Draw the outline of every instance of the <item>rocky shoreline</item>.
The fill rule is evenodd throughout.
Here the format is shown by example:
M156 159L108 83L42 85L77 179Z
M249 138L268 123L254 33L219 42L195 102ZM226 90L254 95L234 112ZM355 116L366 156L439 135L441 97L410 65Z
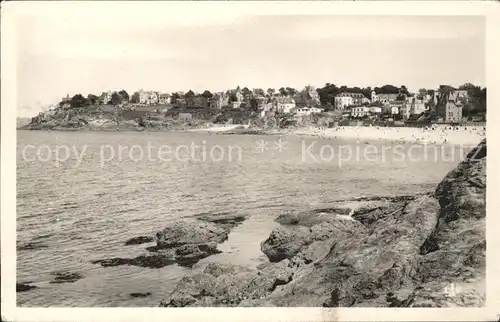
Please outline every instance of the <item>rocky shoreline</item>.
M339 202L337 206L300 213L283 213L275 219L281 225L272 231L269 237L261 243L261 251L269 260L255 269L237 265L209 262L202 272L183 277L170 295L166 293L160 307L214 306L366 307L479 307L485 304L485 261L486 239L485 235L486 197L486 140L483 140L458 166L447 174L433 192L410 196L356 198ZM146 247L144 253L134 258L105 258L91 262L104 267L130 265L153 269L175 264L189 268L202 259L221 252L217 246L226 240L231 230L247 218L222 212L221 214L203 214L173 222L151 236L136 236L124 242L124 246L155 243ZM53 283L72 283L84 277L78 273L55 272ZM16 292L25 292L38 288L30 282L17 282ZM18 246L18 250L37 249L46 245L33 242ZM148 297L150 293L132 293L131 297Z
M254 270L234 265L209 263L201 273L182 278L175 290L160 303L160 307L215 306L294 306L337 307L482 307L485 302L485 250L486 140L483 140L456 168L448 173L434 192L422 195L364 200L357 209L337 208L294 215L284 214L276 219L281 225L261 245L261 250L271 261Z
M157 232L155 236L139 236L131 238L125 242L124 246L148 243L154 241L156 245L145 248L147 253L134 258L110 258L91 261L95 264L99 264L104 267L127 265L138 266L148 268L160 268L177 263L178 265L186 267L191 267L204 258L221 252L217 249L217 245L227 240L230 230L245 220L245 217L239 216L229 216L213 215L200 216L196 218L189 218L173 222L162 230Z

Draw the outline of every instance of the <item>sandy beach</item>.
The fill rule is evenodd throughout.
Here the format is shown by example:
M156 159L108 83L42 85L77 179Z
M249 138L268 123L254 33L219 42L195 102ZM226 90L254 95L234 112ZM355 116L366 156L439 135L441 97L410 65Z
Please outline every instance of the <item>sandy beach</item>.
M475 145L487 136L485 128L481 126L463 127L438 126L438 127L419 128L403 127L342 127L321 129L319 128L307 128L294 131L294 134L301 135L305 135L318 136L326 138L352 139L363 140L374 140L372 139L406 142L417 142L431 144L452 144Z
M378 127L374 126L364 127L344 126L332 128L324 128L312 127L293 129L262 130L262 134L282 135L318 136L323 138L363 140L385 140L406 143L441 144L466 145L477 145L482 139L486 138L486 131L484 126L468 126L455 127L442 125L438 126L422 128L406 127ZM198 129L190 129L189 132L204 132L221 133L235 131L233 134L241 134L236 130L247 130L250 128L246 125L227 125Z
M248 128L248 125L234 124L230 124L232 125L221 125L213 126L205 128L191 129L187 130L190 132L224 132L233 130L241 128Z

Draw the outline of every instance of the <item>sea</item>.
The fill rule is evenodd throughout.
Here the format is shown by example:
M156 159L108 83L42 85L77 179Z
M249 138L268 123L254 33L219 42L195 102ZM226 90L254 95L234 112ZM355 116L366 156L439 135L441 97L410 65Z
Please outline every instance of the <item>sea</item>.
M190 132L78 132L20 131L17 136L17 282L33 284L39 288L17 293L17 305L25 307L155 307L170 294L182 277L202 270L205 264L212 261L255 267L267 260L259 246L278 225L273 219L285 212L300 212L329 207L340 201L363 197L407 195L432 191L440 181L461 159L467 151L454 146L433 146L377 140L365 141L328 139L300 136L242 135ZM181 267L175 264L158 269L129 266L103 267L91 261L113 257L132 258L146 253L147 244L124 246L125 240L142 235L151 236L172 222L185 218L208 214L244 215L248 218L232 230L227 241L218 246L222 253L203 259L192 268ZM78 273L83 277L71 283L52 283L57 272ZM142 298L132 297L129 293L152 293Z

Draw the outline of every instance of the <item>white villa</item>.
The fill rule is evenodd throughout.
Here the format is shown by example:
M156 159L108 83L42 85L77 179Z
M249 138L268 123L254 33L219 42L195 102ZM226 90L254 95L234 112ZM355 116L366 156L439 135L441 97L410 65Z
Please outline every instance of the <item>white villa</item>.
M159 95L159 99L158 99L160 104L166 104L170 103L170 95L167 93L162 93Z
M338 109L343 110L347 107L353 105L360 105L364 103L369 103L370 101L361 93L354 93L342 92L344 93L337 94L335 98L335 108Z
M150 105L151 104L157 104L159 101L159 97L157 93L153 91L143 91L142 88L139 92L139 103L142 104Z
M324 111L324 109L315 107L298 107L293 110L293 113L294 111L297 115L298 116L304 116L313 114L318 113L320 113Z
M296 106L295 100L293 98L289 97L275 97L273 101L273 109L278 112L286 113L290 113Z

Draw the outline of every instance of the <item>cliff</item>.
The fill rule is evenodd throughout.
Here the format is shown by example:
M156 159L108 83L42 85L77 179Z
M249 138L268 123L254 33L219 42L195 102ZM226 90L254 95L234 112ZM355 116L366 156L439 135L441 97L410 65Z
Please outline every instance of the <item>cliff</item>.
M457 167L448 173L434 191L423 195L363 200L356 209L340 208L314 211L296 215L283 214L276 219L281 224L260 246L271 262L255 271L235 266L212 263L201 273L182 279L176 289L159 305L168 307L191 306L311 306L334 307L453 307L482 306L485 300L485 260L486 240L485 236L486 154L486 140L483 140Z
M18 126L19 129L30 130L56 130L60 131L83 130L102 130L106 131L125 130L139 131L146 130L158 131L167 130L180 130L191 128L203 127L208 119L210 119L210 115L205 118L194 118L187 120L178 120L176 116L180 111L174 109L167 112L162 112L160 107L140 107L140 111L129 108L124 108L105 105L101 106L90 106L83 108L65 109L59 108L44 112L32 118L29 124Z

